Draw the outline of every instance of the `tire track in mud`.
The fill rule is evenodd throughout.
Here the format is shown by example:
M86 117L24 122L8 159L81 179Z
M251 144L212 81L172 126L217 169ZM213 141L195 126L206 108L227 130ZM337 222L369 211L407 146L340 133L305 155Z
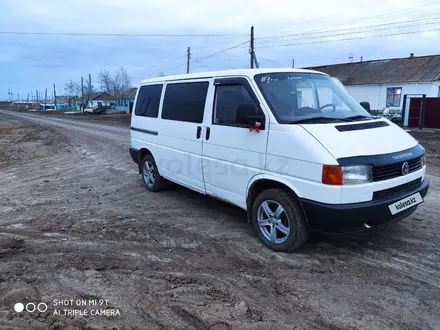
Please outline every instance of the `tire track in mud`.
M1 118L11 118L13 128L21 125L30 131L50 132L29 144L27 140L7 148L25 153L47 140L58 141L33 153L33 171L20 159L11 161L0 175L0 250L1 268L0 295L9 297L0 300L0 326L31 324L36 328L46 329L59 322L63 327L74 326L81 329L109 327L149 329L309 329L370 329L397 328L420 329L440 327L439 253L440 213L439 195L440 169L430 162L428 170L434 185L424 204L408 219L375 235L337 239L313 235L304 248L294 254L275 253L263 247L251 227L247 225L242 211L179 187L173 187L163 193L153 194L146 192L128 153L128 128L85 123L72 119L50 118L34 115L20 114L20 120L0 112ZM60 319L29 317L19 318L12 312L8 312L11 303L27 294L48 300L66 297L77 299L88 296L110 299L111 303L124 312L120 319L104 320L88 318Z

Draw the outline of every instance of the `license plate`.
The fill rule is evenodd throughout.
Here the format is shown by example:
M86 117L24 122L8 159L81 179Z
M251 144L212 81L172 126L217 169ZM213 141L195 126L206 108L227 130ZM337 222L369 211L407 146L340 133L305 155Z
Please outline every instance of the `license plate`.
M420 194L421 193L417 193L415 194L407 197L399 201L388 206L390 211L392 215L394 215L405 210L421 203L423 203L423 199Z

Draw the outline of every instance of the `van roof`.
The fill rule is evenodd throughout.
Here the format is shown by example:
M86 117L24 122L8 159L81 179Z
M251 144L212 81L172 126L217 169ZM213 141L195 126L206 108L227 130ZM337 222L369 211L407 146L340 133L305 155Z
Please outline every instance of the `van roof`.
M212 71L196 73L174 75L168 76L164 76L146 79L141 81L141 84L156 82L161 82L179 80L183 80L203 78L219 77L238 76L247 76L253 78L256 74L273 73L282 72L305 73L316 73L320 74L327 75L327 74L317 71L303 69L281 68L266 68L264 69L240 69L217 71Z

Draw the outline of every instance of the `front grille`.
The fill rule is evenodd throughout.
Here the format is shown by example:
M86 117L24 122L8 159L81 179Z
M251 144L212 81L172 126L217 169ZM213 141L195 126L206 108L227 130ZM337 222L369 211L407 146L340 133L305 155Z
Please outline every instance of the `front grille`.
M402 176L402 166L405 162L400 162L390 165L378 166L374 166L372 170L373 170L373 181L379 181L386 180ZM419 157L408 161L409 165L409 173L411 173L421 169L422 167L422 157Z
M405 191L410 191L418 186L421 182L421 178L412 181L398 186L383 190L374 192L373 195L373 200L381 199L385 198L402 193L407 192Z

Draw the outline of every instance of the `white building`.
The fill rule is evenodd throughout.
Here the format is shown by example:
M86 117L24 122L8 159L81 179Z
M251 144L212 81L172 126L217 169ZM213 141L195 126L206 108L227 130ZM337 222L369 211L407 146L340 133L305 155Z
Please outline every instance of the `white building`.
M412 53L409 57L401 58L376 60L359 62L338 64L306 68L323 72L337 78L344 84L351 95L359 102L365 101L370 103L371 110L383 110L386 106L391 110L402 109L403 105L404 96L411 97L420 97L425 94L428 97L440 97L440 55L422 56L416 58Z

